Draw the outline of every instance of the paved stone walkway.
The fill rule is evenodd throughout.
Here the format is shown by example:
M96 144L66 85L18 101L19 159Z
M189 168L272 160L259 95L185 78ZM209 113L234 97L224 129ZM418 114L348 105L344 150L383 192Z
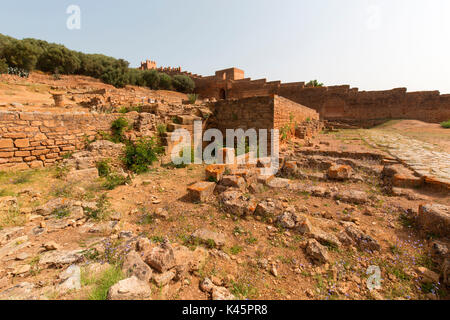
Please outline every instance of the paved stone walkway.
M363 136L370 142L384 149L391 155L404 163L421 176L430 177L434 179L450 185L450 153L435 151L435 146L431 144L413 139L399 134L377 130L365 130Z

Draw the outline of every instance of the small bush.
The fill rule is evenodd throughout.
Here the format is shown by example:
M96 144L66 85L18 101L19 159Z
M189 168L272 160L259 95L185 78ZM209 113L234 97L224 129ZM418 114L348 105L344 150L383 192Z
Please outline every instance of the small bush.
M104 184L103 185L104 188L108 190L114 190L117 186L124 185L131 180L129 179L131 178L115 173L113 173L106 176L106 180Z
M125 141L124 137L124 133L125 129L129 126L128 120L123 117L121 117L112 122L111 126L112 134L112 138L113 142L117 143Z
M67 165L61 163L57 165L55 171L55 178L60 179L64 179L68 174L70 170Z
M315 87L322 87L325 85L322 83L320 83L316 80L312 80L306 84L307 88L308 86Z
M175 75L172 80L174 88L179 92L187 93L191 93L194 91L195 87L195 82L189 77L185 75Z
M89 218L94 220L99 221L107 219L110 215L110 203L107 194L103 194L97 199L96 203L96 207L95 209L89 208L85 208L85 212L88 217Z
M167 126L164 124L159 124L157 127L157 131L159 136L161 137L164 136L167 131Z
M197 94L190 94L189 93L188 98L190 104L195 104L197 100L199 95Z
M109 160L101 160L103 161L99 161L97 164L98 173L100 177L107 177L111 172L111 168L109 164Z
M450 129L450 120L444 122L442 122L441 125L443 128Z
M160 76L159 89L164 90L172 90L173 88L172 83L172 79L169 75L162 73L160 73Z
M158 140L155 138L142 138L137 141L133 143L129 143L126 147L125 154L124 163L127 168L135 173L139 174L143 173L148 172L150 165L154 162L158 160L158 156L164 152L164 148L158 145Z
M0 74L7 74L8 72L8 65L6 61L6 59L0 59Z

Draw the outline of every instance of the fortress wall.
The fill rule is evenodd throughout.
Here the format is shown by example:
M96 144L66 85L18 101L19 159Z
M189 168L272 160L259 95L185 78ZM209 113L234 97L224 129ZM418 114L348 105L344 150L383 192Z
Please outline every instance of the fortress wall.
M450 95L442 95L437 91L413 92L407 92L406 87L383 91L360 91L347 85L324 87L306 87L304 82L282 84L278 82L268 82L264 79L257 80L243 79L237 81L229 80L220 80L213 76L196 80L196 90L202 98L209 98L222 99L224 90L227 99L239 99L263 96L278 95L313 109L320 113L322 119L331 120L339 120L364 126L370 126L391 119L412 119L435 123L439 123L450 119Z

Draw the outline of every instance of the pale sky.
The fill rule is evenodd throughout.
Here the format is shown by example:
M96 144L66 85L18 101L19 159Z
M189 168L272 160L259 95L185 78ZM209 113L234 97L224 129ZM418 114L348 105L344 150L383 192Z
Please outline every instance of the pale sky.
M264 78L286 82L316 79L328 85L349 84L362 90L381 90L407 86L409 91L437 90L450 94L450 0L193 0L133 0L129 1L83 0L16 0L2 3L0 15L0 33L19 38L32 37L63 44L72 49L89 53L100 53L128 60L134 67L147 58L157 61L159 66L180 66L185 70L204 75L211 75L217 70L229 67L237 67L246 70L246 76L255 79ZM78 5L81 10L81 30L70 30L65 26L69 15L65 12L69 5Z

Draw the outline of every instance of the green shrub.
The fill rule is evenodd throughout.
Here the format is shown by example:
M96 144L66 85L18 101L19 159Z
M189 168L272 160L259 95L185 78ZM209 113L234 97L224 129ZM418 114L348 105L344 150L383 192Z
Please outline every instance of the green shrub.
M312 80L306 84L306 86L317 87L322 87L325 85L322 83L320 83L316 80Z
M174 88L178 91L180 92L187 93L191 93L194 91L195 87L195 82L189 77L185 75L177 75L172 78Z
M24 41L14 40L3 48L2 52L3 58L6 59L9 66L30 71L34 70L42 49L28 42Z
M160 74L155 70L149 70L144 72L142 76L145 82L146 86L153 90L157 90L159 88L160 80Z
M159 136L161 137L164 136L167 131L167 126L164 124L159 124L157 127L157 131Z
M195 104L197 100L199 95L197 94L190 94L189 93L188 98L190 104Z
M114 190L117 186L124 185L128 182L130 182L130 178L116 173L113 173L106 176L106 180L103 185L104 188L108 190Z
M450 129L450 120L444 122L442 122L441 125L443 128Z
M101 80L106 83L112 85L117 88L124 88L128 82L127 74L123 71L123 70L111 67L105 70L105 71L100 77Z
M107 194L103 194L97 199L96 204L96 208L85 208L85 214L86 214L88 218L98 221L105 220L109 217L111 213L109 209L110 207L110 203Z
M112 138L113 142L117 143L125 141L124 136L124 131L129 125L128 121L125 117L121 117L113 121L113 122L111 126L112 134Z
M164 90L172 90L173 88L172 81L172 77L164 73L160 73L160 76L159 89Z
M6 59L0 59L0 74L7 74L8 72L8 65L6 61Z
M37 62L37 68L42 71L47 72L54 72L66 74L72 74L76 72L81 67L81 61L76 53L60 45L49 45L40 56Z
M109 160L101 160L103 161L99 161L97 164L98 173L100 177L106 177L111 173L111 169L109 164Z
M124 163L127 168L135 173L139 174L144 173L149 171L149 165L158 160L158 156L164 152L164 148L158 145L158 140L154 137L152 138L144 137L133 143L128 143L126 147L125 154Z

